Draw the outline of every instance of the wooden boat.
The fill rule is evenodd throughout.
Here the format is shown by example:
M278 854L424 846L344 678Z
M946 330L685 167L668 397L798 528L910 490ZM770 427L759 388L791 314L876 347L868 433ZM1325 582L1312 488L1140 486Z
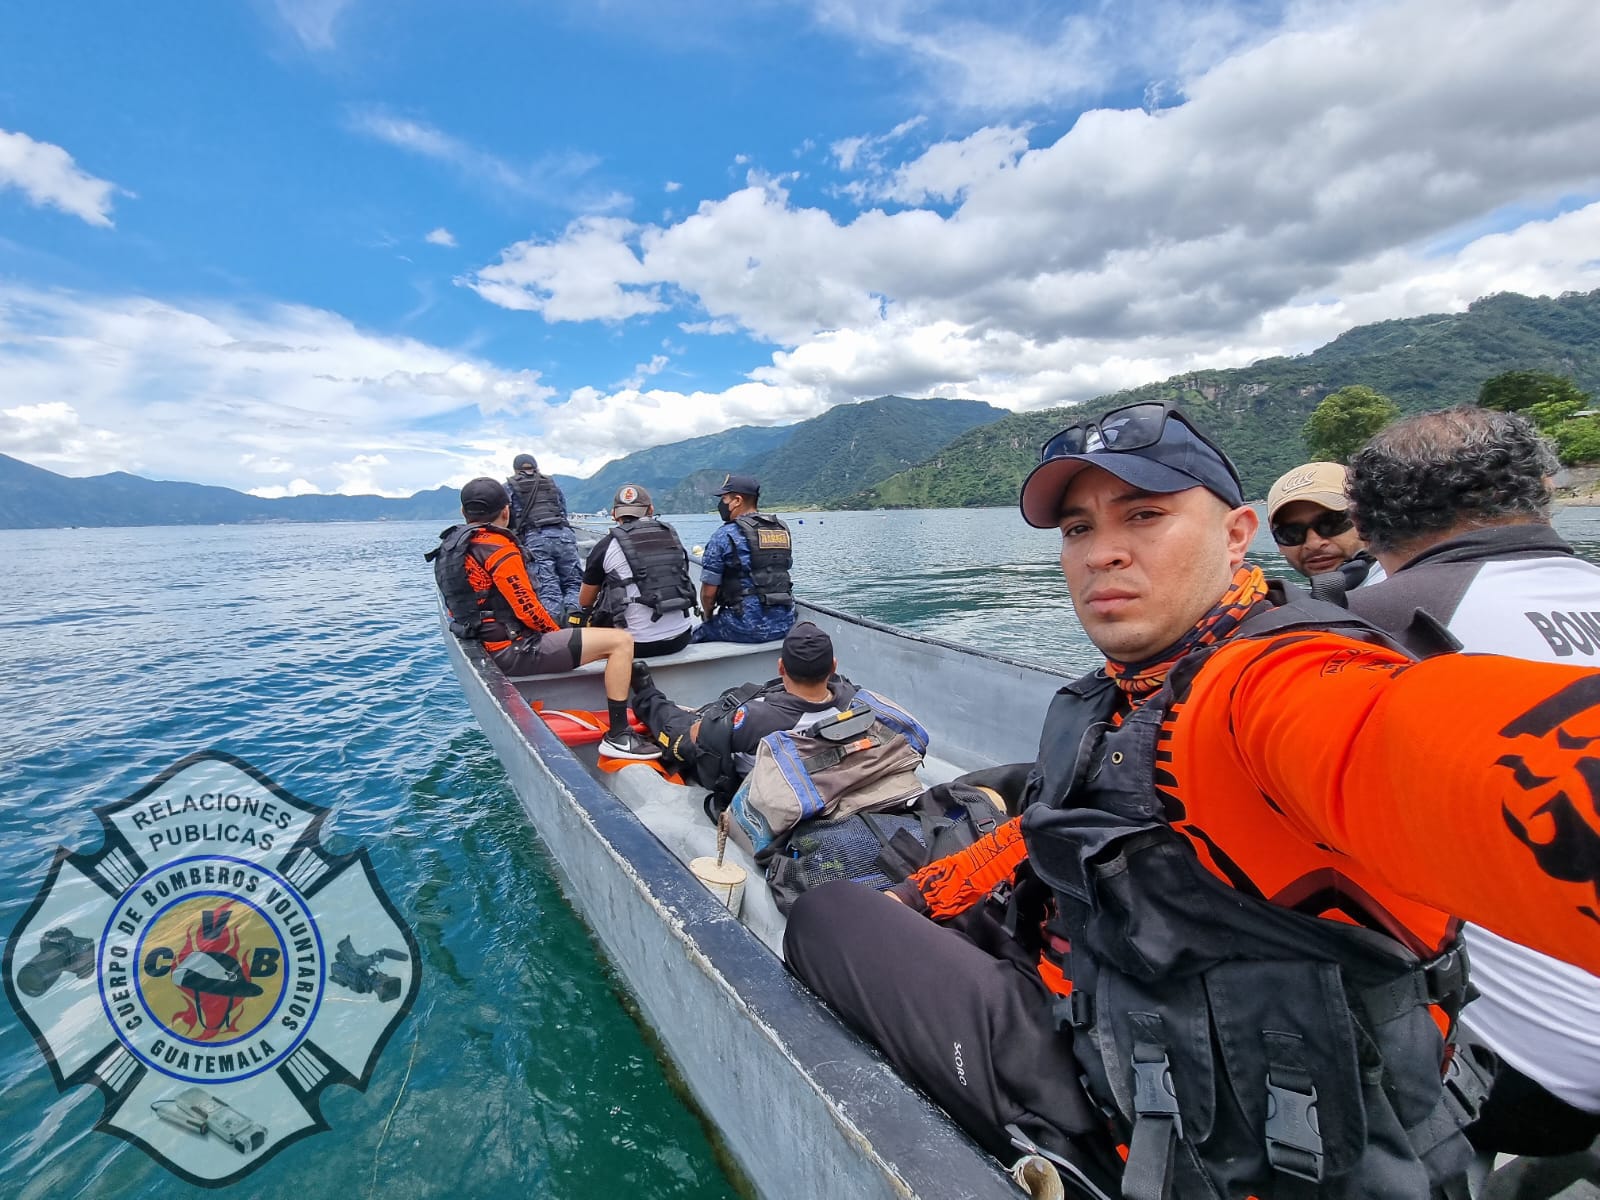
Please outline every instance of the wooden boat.
M701 791L669 783L649 766L634 764L609 773L598 768L594 746L567 746L535 710L604 710L598 663L564 675L507 678L476 644L461 643L446 630L445 640L470 706L494 747L532 823L557 864L567 895L601 943L692 1095L760 1196L804 1200L826 1197L1013 1198L1021 1194L1004 1170L787 972L779 957L783 924L758 871L730 841L727 853L750 873L738 919L688 872L689 859L715 853L716 831L701 812ZM1033 760L1046 707L1065 675L803 603L802 614L831 633L842 673L908 706L932 735L923 775L930 784L982 766ZM711 642L651 662L652 673L667 696L698 706L732 685L776 676L777 642L755 647Z

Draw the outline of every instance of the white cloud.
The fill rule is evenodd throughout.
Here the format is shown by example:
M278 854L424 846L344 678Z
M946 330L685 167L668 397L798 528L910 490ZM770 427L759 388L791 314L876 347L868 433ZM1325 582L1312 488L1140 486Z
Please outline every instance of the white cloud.
M347 121L353 131L452 168L470 183L494 194L519 199L530 199L569 211L608 212L626 207L631 201L622 193L586 182L600 161L596 156L572 151L546 154L531 163L516 164L423 121L390 112L382 107L352 109Z
M182 307L137 296L97 297L0 285L0 373L7 381L7 396L24 401L0 412L0 451L70 475L120 469L153 477L195 480L273 494L270 489L409 493L449 478L460 482L486 467L481 446L488 440L510 445L510 431L538 430L552 391L535 372L508 370L412 339L373 335L332 312L280 305L255 313L220 308Z
M92 457L111 464L121 456L121 440L107 430L84 428L76 408L65 402L57 400L16 406L0 410L0 451L36 463Z
M683 186L681 182L673 180L668 180L664 185L664 190L669 193L673 193L679 191Z
M113 184L82 171L68 152L54 144L36 141L25 134L0 129L0 188L11 187L21 190L35 206L52 206L95 226L111 228L112 197L119 189Z
M1200 366L1236 365L1264 355L1305 350L1360 321L1459 307L1473 296L1509 287L1541 292L1600 286L1600 207L1529 225L1525 217L1562 197L1600 198L1600 77L1570 46L1600 42L1600 7L1586 0L1517 7L1492 0L1409 0L1374 7L1335 6L1190 76L1172 107L1088 110L1055 142L1029 148L1023 127L998 124L932 144L897 165L865 139L833 147L835 160L866 172L861 185L910 208L862 212L847 220L794 202L782 181L762 179L662 225L579 221L554 241L517 244L471 281L484 298L560 320L616 320L676 307L686 333L740 329L777 347L769 362L748 374L796 412L798 387L817 405L889 391L971 395L1016 408L1061 403Z
M1015 166L1020 156L1030 148L1027 128L1005 125L985 127L964 138L937 142L913 160L888 169L879 156L865 160L866 178L849 183L840 190L860 201L887 201L912 206L930 203L953 203L964 197L973 186Z
M840 170L847 172L855 170L859 161L867 167L880 164L893 145L927 121L924 115L917 115L896 125L885 135L863 135L847 137L834 142L829 148Z
M1052 109L1065 102L1097 97L1119 83L1172 75L1183 77L1264 36L1291 0L1271 0L1232 6L1201 0L1120 0L1116 4L994 6L981 18L978 7L958 0L811 0L819 24L889 58L919 68L927 82L926 98L930 103L990 111ZM1334 0L1317 11L1348 12L1356 6L1353 0Z
M272 0L280 18L290 29L305 48L314 51L328 51L335 47L335 27L344 11L350 7L354 0Z
M733 321L719 318L715 320L695 322L679 322L679 328L686 333L709 335L726 335L739 332L740 326Z
M320 490L307 479L297 478L284 485L272 485L249 489L248 494L265 499L276 499L291 496L318 494Z
M424 236L427 243L437 246L453 248L458 245L457 238L446 228L441 226L434 229Z
M655 354L648 362L635 365L629 377L621 386L626 389L636 390L642 387L646 379L659 373L669 364L670 360L666 354Z
M574 221L557 242L520 241L502 252L501 263L484 268L464 281L480 296L503 307L536 311L551 321L616 320L666 309L658 288L638 285L650 282L628 240L638 227L620 218L586 217Z

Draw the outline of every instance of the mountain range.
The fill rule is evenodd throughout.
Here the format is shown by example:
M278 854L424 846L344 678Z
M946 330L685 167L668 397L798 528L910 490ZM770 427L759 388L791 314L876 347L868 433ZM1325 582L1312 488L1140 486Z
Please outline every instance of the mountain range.
M1044 441L1071 421L1121 405L1151 400L1172 401L1189 413L1237 463L1248 496L1263 497L1275 478L1308 457L1300 432L1307 416L1330 391L1361 383L1389 396L1405 414L1474 401L1484 380L1509 370L1541 370L1572 378L1584 390L1600 395L1600 294L1599 290L1550 299L1503 293L1476 300L1463 312L1381 322L1354 328L1308 355L1261 360L1245 368L1193 372L1099 398L1090 405L1013 414L962 435L922 464L833 502L831 508L1011 506Z
M817 417L785 427L747 426L651 448L608 463L586 480L558 476L574 513L604 510L623 481L647 486L661 512L707 511L726 472L753 474L763 481L763 506L849 508L1011 505L1045 438L1080 415L1145 400L1173 401L1193 416L1237 462L1249 496L1262 496L1274 478L1306 457L1300 431L1307 415L1330 391L1361 383L1389 396L1407 413L1473 400L1485 379L1508 370L1543 370L1570 377L1585 391L1600 392L1600 291L1540 299L1506 293L1480 299L1463 311L1357 326L1309 355L1263 360L1244 368L1191 372L1098 399L1087 405L1013 414L974 400L890 396L835 407ZM455 519L456 489L441 487L400 499L371 496L313 495L267 500L222 487L151 480L121 472L85 478L66 477L0 454L0 528L353 520Z
M924 459L966 430L1001 418L1004 410L969 400L884 398L836 407L815 418L785 427L743 427L642 451L605 465L589 479L558 478L573 513L608 509L619 484L635 481L650 489L661 512L705 511L715 507L713 494L727 472L753 473L764 482L762 501L790 507L816 506L869 485ZM27 528L427 519L445 522L459 518L456 488L443 487L400 498L317 494L268 500L223 487L148 479L122 472L83 478L67 477L0 454L0 528Z

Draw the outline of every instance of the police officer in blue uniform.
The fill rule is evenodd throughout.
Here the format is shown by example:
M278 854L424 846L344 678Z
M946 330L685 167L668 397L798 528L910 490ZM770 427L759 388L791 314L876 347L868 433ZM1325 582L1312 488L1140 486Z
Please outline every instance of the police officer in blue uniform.
M511 498L512 528L522 546L540 603L559 623L578 610L582 571L564 494L553 478L540 472L532 454L518 454L513 461L514 475L505 482Z
M758 512L760 484L753 476L729 474L718 491L718 512L724 522L708 542L702 556L701 607L707 618L692 637L694 641L766 642L783 638L796 621L791 575L792 535L781 519Z

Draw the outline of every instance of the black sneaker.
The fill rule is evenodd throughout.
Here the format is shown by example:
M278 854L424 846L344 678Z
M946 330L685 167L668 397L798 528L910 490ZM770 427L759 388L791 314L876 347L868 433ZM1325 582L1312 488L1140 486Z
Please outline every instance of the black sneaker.
M600 753L611 758L635 760L652 760L661 758L661 749L647 739L631 729L621 733L608 733L599 744Z
M653 677L646 661L642 659L634 659L632 665L630 684L631 690L634 694L654 686Z

